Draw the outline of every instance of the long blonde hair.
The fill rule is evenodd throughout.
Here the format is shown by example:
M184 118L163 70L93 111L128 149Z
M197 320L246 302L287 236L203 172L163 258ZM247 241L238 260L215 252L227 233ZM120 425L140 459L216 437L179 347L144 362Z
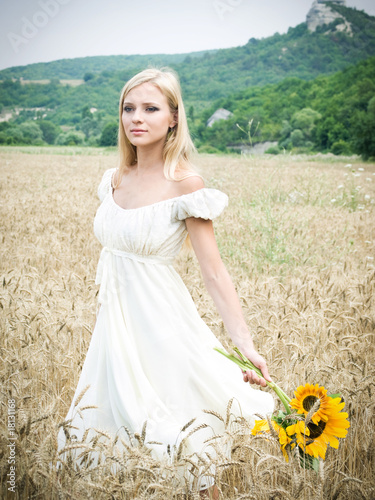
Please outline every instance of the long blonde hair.
M165 177L170 180L180 180L193 175L198 175L190 162L191 154L196 151L190 136L178 77L176 73L169 68L151 68L138 73L129 80L122 89L119 104L119 120L118 145L120 158L119 173L117 177L116 187L118 187L122 174L137 162L137 149L126 137L122 123L123 103L126 96L133 88L147 82L152 83L164 94L167 99L171 113L177 114L177 124L168 132L165 144L163 149L164 171Z

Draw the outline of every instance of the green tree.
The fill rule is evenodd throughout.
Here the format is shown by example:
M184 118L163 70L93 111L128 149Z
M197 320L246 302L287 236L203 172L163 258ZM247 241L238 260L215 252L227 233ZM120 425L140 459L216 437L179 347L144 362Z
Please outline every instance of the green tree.
M57 137L60 132L60 128L54 124L54 123L48 120L38 120L38 125L42 132L43 136L43 140L49 144L54 144L55 141Z
M375 158L375 96L368 102L367 111L361 111L357 113L355 122L353 142L353 147L354 151L362 155L363 159Z
M331 152L336 155L347 155L351 154L351 149L349 144L343 140L340 140L332 144L331 148Z
M303 133L300 129L297 129L293 130L290 136L291 141L293 146L296 147L300 147L304 145L305 141L305 137Z
M90 106L88 105L87 105L83 107L81 111L81 116L82 120L86 118L92 119L93 117L93 115L90 110Z
M39 145L43 144L43 135L42 131L39 127L35 122L28 121L23 123L18 127L23 137L23 142L26 144L32 144Z
M106 124L106 125L103 129L102 133L99 140L99 145L102 146L116 146L117 144L118 128L118 124L115 122L110 122Z
M85 82L86 82L93 79L95 76L93 72L87 72L85 73L83 78Z
M86 117L81 120L80 128L85 135L87 141L88 137L89 139L90 133L94 128L94 121L93 119L89 117Z
M62 133L58 136L56 140L56 144L61 145L70 146L79 145L83 144L85 137L83 133L78 131L67 131L69 132Z
M295 112L292 117L291 122L293 129L297 129L301 130L306 138L310 138L315 127L316 123L321 117L320 113L310 108L304 108L299 111Z
M190 118L193 123L195 119L195 114L194 107L192 104L189 108L188 115L189 119Z
M283 120L282 125L280 132L280 142L281 142L287 139L290 135L293 129L287 120Z
M316 125L317 127L315 137L315 143L319 150L325 151L329 149L331 145L331 139L330 132L336 124L335 120L333 116L328 116Z
M6 143L10 145L15 144L23 144L24 142L24 138L22 132L19 127L20 126L15 126L6 130L5 135L6 133Z

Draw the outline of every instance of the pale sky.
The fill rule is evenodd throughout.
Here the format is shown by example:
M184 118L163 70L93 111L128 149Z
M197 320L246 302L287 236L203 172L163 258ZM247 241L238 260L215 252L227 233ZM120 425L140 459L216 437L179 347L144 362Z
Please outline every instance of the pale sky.
M0 0L0 69L39 62L46 62L59 59L101 55L170 53L183 53L202 50L225 48L243 45L251 38L262 38L270 36L277 32L281 34L305 20L313 0L140 0ZM365 11L375 17L375 0L347 0L347 6Z

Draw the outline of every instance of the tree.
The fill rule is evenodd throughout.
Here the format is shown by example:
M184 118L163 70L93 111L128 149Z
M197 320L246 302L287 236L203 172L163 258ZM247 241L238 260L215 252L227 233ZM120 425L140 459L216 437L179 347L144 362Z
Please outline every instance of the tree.
M349 144L343 140L340 140L332 144L331 148L331 152L336 155L347 155L351 154L351 149Z
M87 72L85 73L83 78L85 82L86 82L93 79L95 75L94 74L93 72Z
M321 118L321 114L314 110L310 108L303 108L303 109L294 113L291 120L291 124L294 129L298 129L302 131L305 137L310 138L312 134L312 132L315 127L316 122Z
M189 107L188 116L190 118L193 123L195 119L195 113L194 106L192 105Z
M363 159L375 158L375 97L373 97L368 104L366 112L361 111L357 112L354 129L353 147L354 151L362 155Z
M23 123L18 127L23 137L23 142L27 144L34 144L39 145L43 144L43 135L42 131L39 127L35 122L28 121Z
M291 141L293 146L295 147L299 147L304 145L305 139L303 132L299 129L294 129L296 130L293 130L290 136Z
M93 129L94 121L93 119L89 117L86 117L81 120L81 124L80 127L84 134L85 134L86 140L89 138L91 130Z
M19 127L15 126L10 128L5 132L6 134L6 143L10 145L15 144L20 144L24 143L24 140L23 135Z
M331 116L329 116L319 122L317 126L315 137L315 143L317 148L321 151L328 150L331 145L331 141L330 143L331 137L330 132L336 124L335 119Z
M90 110L90 106L89 105L85 105L82 109L81 112L81 116L82 120L86 118L92 119L93 117L93 115Z
M117 144L118 128L118 124L115 122L110 122L106 124L106 125L103 129L99 142L100 147L101 146L116 146Z
M82 132L73 131L69 131L65 133L62 133L58 136L56 140L56 144L60 145L71 146L83 144L85 136Z
M42 132L43 136L43 140L49 144L54 144L55 141L61 129L52 122L48 120L38 120L38 125Z
M287 139L290 135L293 129L287 120L283 120L282 122L282 126L280 132L280 142L281 142Z

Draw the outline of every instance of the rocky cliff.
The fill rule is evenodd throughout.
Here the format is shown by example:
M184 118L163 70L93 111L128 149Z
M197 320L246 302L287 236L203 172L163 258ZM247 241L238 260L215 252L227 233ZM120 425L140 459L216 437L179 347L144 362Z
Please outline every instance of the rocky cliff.
M351 26L349 22L345 19L337 12L331 8L330 4L337 4L344 5L346 4L345 0L314 0L310 10L307 15L306 20L308 27L310 31L315 31L318 26L328 25L337 19L339 19L343 21L335 26L335 31L344 31L350 33L352 32Z

